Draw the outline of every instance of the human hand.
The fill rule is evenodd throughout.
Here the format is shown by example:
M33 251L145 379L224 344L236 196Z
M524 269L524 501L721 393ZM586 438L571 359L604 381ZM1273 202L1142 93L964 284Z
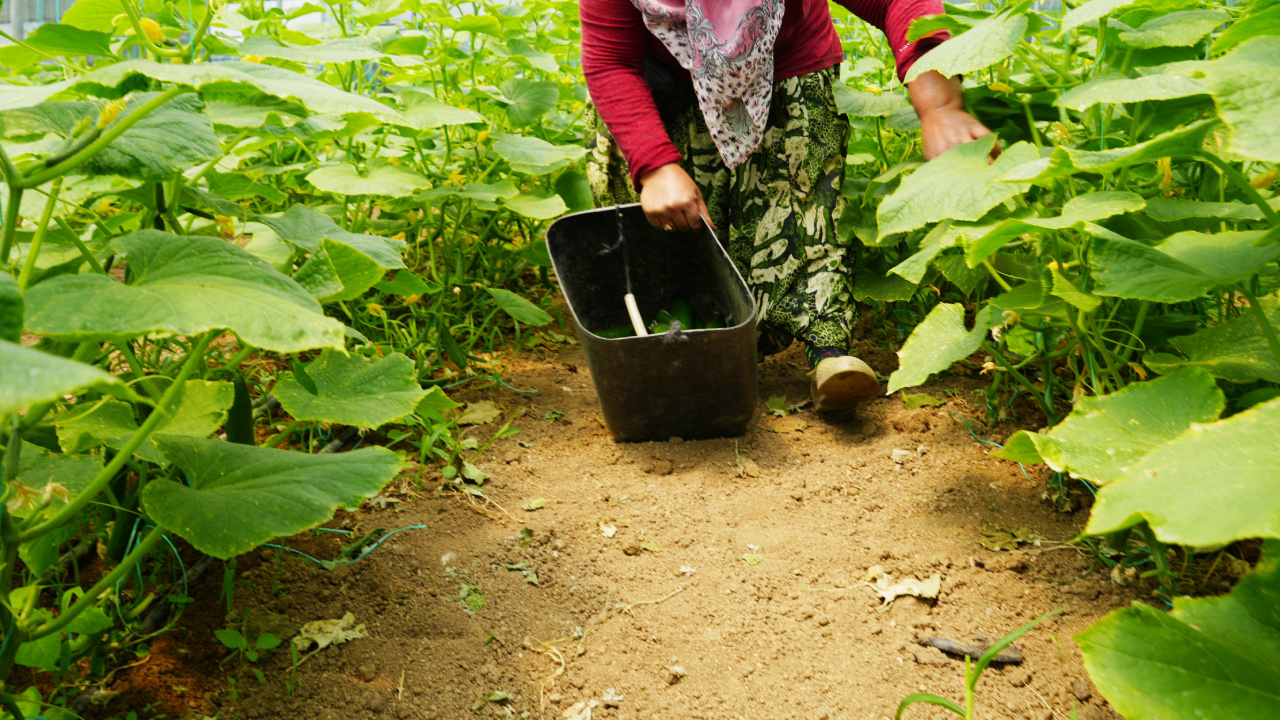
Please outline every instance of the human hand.
M945 108L920 117L924 157L926 161L934 159L953 147L992 134L992 132L965 110ZM991 160L1000 154L1001 149L997 140L991 151Z
M640 201L649 223L658 229L689 231L699 229L708 212L698 186L683 168L675 163L669 163L640 177L641 186Z
M990 130L964 109L962 87L959 77L948 78L935 71L928 71L907 84L911 101L920 119L925 161L931 160L955 146L992 134ZM998 156L1001 149L998 142L993 147L991 154L992 159Z

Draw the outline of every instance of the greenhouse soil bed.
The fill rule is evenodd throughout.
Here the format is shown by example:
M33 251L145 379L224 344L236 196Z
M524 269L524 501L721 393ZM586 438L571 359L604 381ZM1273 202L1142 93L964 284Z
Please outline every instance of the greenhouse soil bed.
M353 614L369 637L325 649L301 665L291 695L288 653L277 653L254 666L226 664L227 679L210 677L223 651L211 629L227 625L215 566L169 646L158 642L155 651L192 657L163 679L136 668L119 673L114 689L133 688L98 713L116 718L155 699L170 717L365 719L499 717L561 718L579 702L597 701L593 718L891 718L901 697L924 689L958 699L964 664L913 642L919 636L993 640L1052 608L1067 608L1018 641L1024 663L990 670L977 687L982 718L1068 718L1075 706L1086 719L1117 717L1090 685L1071 637L1111 610L1151 596L1145 581L1120 585L1098 571L1080 580L1093 559L1060 544L1078 533L1086 512L1059 513L1044 498L1045 478L994 458L952 415L975 417L963 399L977 382L955 377L944 385L960 391L943 407L908 410L899 397L874 399L853 415L827 420L803 411L789 417L807 426L779 434L763 414L743 438L618 445L607 436L579 348L570 347L544 358L522 357L505 377L534 395L472 389L459 399L496 401L504 416L468 434L485 437L510 418L524 432L500 442L477 463L492 477L484 489L497 506L439 490L440 479L428 476L424 491L386 492L381 508L340 516L331 526L362 534L377 527L429 526L397 534L358 563L329 572L294 554L260 550L240 560L233 618L251 608L284 616L294 625ZM936 605L901 596L885 612L864 579L874 565L896 578L942 576ZM794 403L808 394L797 347L761 366L761 414L767 397L785 395ZM984 522L1050 538L1019 553L989 551L978 543ZM332 533L286 543L318 557L335 557L342 535ZM879 372L892 370L892 353L864 352ZM478 588L484 605L468 611L462 585ZM948 717L940 708L915 706L907 718ZM139 678L158 693L149 701L137 688ZM549 501L534 513L520 508L539 497ZM978 434L998 443L1012 430ZM265 685L253 679L252 666L265 671ZM923 389L942 398L943 384ZM192 689L175 698L173 686ZM183 680L184 668L201 682Z

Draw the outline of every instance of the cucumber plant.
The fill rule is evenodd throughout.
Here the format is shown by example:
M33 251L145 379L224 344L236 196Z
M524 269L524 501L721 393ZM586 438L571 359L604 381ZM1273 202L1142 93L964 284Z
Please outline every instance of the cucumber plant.
M1280 427L1280 203L1275 190L1280 151L1271 116L1280 105L1280 41L1269 0L1237 4L1091 0L1052 11L1012 2L989 7L947 6L947 14L915 21L911 38L947 29L954 37L917 61L905 79L931 69L965 77L966 102L998 135L1003 151L990 161L996 138L982 138L921 165L910 130L909 105L885 64L883 49L850 33L849 85L837 87L837 100L859 128L850 162L870 164L879 175L846 183L847 210L840 225L874 250L884 274L872 272L864 294L893 302L928 296L931 306L902 346L888 391L914 387L975 354L993 381L986 393L992 421L1001 419L1000 394L1023 396L1043 413L1049 430L1017 433L994 455L1081 479L1096 496L1085 533L1101 537L1102 561L1145 555L1157 597L1174 607L1168 616L1145 606L1115 612L1079 637L1093 681L1126 718L1256 717L1273 699L1279 625L1262 600L1280 589L1270 545L1257 569L1226 599L1187 600L1188 574L1235 540L1280 538L1280 501L1273 489Z

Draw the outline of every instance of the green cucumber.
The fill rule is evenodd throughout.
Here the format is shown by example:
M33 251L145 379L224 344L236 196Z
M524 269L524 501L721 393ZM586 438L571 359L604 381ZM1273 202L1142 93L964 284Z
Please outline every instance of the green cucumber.
M673 301L672 308L672 314L675 320L679 321L682 329L688 330L695 329L693 311L689 302L683 298L678 298Z
M24 303L23 296L14 278L6 272L0 270L0 340L4 340L14 343L20 343L23 329L24 309Z
M597 336L608 339L616 339L635 336L636 334L632 325L628 324L593 332Z
M723 315L717 312L712 314L704 326L705 329L721 329L727 327L726 321Z

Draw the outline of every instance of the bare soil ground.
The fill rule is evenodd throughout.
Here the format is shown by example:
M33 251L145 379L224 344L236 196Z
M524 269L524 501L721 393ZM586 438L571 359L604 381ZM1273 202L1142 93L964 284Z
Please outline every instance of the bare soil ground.
M470 389L457 397L498 402L504 417L468 433L485 438L509 418L523 433L501 441L480 459L491 504L441 489L439 474L427 472L422 490L406 481L383 502L329 524L356 532L426 525L394 535L365 559L329 572L294 554L264 549L242 559L231 622L217 598L221 575L215 565L164 654L149 676L146 665L120 673L116 688L130 688L96 715L115 718L147 706L172 717L369 719L506 717L682 720L891 719L901 698L926 689L960 701L964 663L915 642L916 637L996 639L1052 608L1067 607L1017 642L1026 660L990 670L978 686L978 717L1068 720L1117 717L1089 683L1072 636L1112 609L1149 596L1146 585L1114 583L1106 573L1084 575L1092 559L1061 543L1079 531L1087 511L1063 514L1044 499L1044 477L991 457L956 417L977 417L963 399L977 382L955 377L944 385L960 392L943 407L908 410L899 397L872 400L850 416L828 419L799 411L803 429L772 432L763 399L784 394L794 403L808 395L797 347L761 366L761 416L742 438L619 445L607 433L579 347L556 353L516 360L505 379L536 394ZM254 666L216 663L225 653L211 635L252 609L255 626L355 616L369 637L319 651L292 675L288 653L277 652ZM865 580L874 565L897 579L941 577L937 602L901 597L886 608ZM992 552L978 543L984 522L1049 538L1018 552ZM323 532L287 543L316 557L334 558L343 535ZM906 718L950 718L941 708L916 705ZM863 353L881 373L893 370L892 353ZM532 513L520 507L540 497L549 502ZM1011 431L978 434L1000 443Z

